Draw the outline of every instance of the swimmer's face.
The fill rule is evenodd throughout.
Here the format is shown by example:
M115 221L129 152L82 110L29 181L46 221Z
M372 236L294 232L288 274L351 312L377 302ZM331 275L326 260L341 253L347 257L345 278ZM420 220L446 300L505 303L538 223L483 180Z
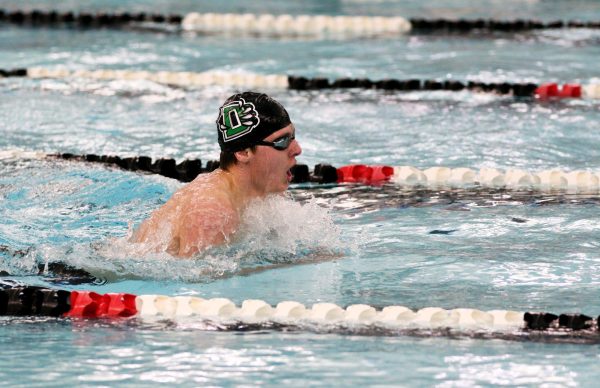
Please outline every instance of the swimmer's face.
M296 156L300 155L302 150L297 140L293 139L286 149L280 150L268 145L258 145L254 154L254 183L266 194L282 192L287 189L292 179L292 175L290 170L296 163ZM293 123L267 136L263 141L278 144L285 143L286 136L295 137L295 128Z

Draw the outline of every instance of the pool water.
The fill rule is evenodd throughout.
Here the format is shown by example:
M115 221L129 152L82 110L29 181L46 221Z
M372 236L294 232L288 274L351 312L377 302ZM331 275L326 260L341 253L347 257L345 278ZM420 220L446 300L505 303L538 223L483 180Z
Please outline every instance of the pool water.
M289 299L308 305L319 302L389 306L500 309L600 314L599 217L598 202L575 197L563 201L458 199L400 203L386 188L373 188L368 191L292 187L287 198L256 204L236 245L214 249L193 260L175 260L164 255L141 255L122 241L134 227L183 184L164 177L134 173L80 162L17 159L0 161L0 244L11 249L0 253L0 270L11 274L7 279L74 290L230 298L239 305L244 299L262 299L272 304ZM169 322L38 319L2 317L0 321L0 381L7 386L121 385L164 384L231 386L236 385L532 385L589 386L598 379L598 345L435 337L420 337L297 330L224 331L206 322L183 325ZM39 66L51 68L193 71L217 70L307 76L478 80L488 82L597 82L600 31L580 29L477 36L409 35L392 39L327 40L244 38L233 40L222 37L162 32L26 28L0 24L0 69ZM303 151L298 163L413 165L421 169L433 166L579 170L600 171L600 100L571 100L541 102L465 92L311 91L265 90L288 107ZM219 156L214 122L219 104L237 89L220 86L186 90L145 82L120 81L0 79L0 150L16 149L83 154L215 159ZM439 1L425 5L415 1L266 2L258 3L169 2L168 1L7 2L5 9L126 10L164 12L247 12L397 15L408 17L483 17L600 20L600 5L593 1ZM95 284L66 284L38 273L38 264L59 261L84 269L104 280Z

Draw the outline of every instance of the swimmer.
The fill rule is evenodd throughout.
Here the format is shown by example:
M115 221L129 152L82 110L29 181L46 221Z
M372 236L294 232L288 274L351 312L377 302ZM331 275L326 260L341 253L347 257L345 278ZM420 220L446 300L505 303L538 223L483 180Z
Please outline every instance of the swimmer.
M164 251L176 257L189 257L210 247L228 243L238 228L246 206L254 199L263 198L270 194L282 193L287 189L292 179L291 169L296 163L296 157L303 151L295 138L295 129L285 108L279 103L267 95L253 92L245 92L229 97L220 108L217 123L218 140L220 147L220 167L209 174L200 174L196 179L179 190L161 207L153 212L132 235L130 241L147 245L154 251Z

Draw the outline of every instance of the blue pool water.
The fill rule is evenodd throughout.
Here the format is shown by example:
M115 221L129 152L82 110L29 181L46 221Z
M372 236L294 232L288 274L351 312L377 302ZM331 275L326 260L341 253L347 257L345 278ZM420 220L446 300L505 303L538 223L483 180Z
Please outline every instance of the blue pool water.
M97 285L58 285L67 289L229 298L239 304L245 299L262 299L272 304L291 299L302 303L331 302L342 306L363 303L378 307L400 304L415 309L429 306L600 314L599 210L597 203L578 200L544 204L536 201L426 201L415 206L350 194L293 188L289 199L271 202L253 213L239 245L213 250L190 262L137 254L120 239L182 185L171 179L116 170L95 165L51 160L0 160L0 244L28 254L0 253L0 268L24 283L57 286L37 272L37 263L60 261L83 268L107 280ZM314 330L223 332L205 324L178 326L168 322L110 322L0 318L0 381L7 386L111 385L132 386L174 383L186 386L277 385L530 385L591 386L598 379L598 346L515 341L319 333ZM598 82L599 31L583 29L475 36L409 35L395 39L321 40L246 38L234 41L222 37L127 31L26 28L4 25L0 27L0 68L42 66L75 69L119 69L187 71L219 70L307 76L481 80L487 82ZM303 150L299 163L376 163L392 165L517 168L537 171L550 168L600 170L600 100L577 100L542 103L481 94L437 92L391 93L368 91L297 92L268 90L290 110ZM146 82L0 79L0 149L185 158L217 159L218 153L214 123L218 106L235 88L178 89ZM593 1L438 1L424 5L420 2L364 1L251 3L98 1L88 3L36 1L3 3L9 9L192 11L398 15L410 17L484 17L600 20L600 3ZM338 254L338 259L297 264L316 250ZM437 229L449 234L430 234Z

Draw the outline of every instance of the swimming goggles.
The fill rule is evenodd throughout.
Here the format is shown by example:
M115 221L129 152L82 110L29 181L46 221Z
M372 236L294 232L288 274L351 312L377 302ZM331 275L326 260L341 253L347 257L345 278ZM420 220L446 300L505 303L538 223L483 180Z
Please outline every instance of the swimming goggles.
M274 148L274 149L282 151L287 149L295 138L295 134L287 134L285 135L280 137L276 139L272 142L261 140L263 141L259 141L255 144L260 145L269 146Z

